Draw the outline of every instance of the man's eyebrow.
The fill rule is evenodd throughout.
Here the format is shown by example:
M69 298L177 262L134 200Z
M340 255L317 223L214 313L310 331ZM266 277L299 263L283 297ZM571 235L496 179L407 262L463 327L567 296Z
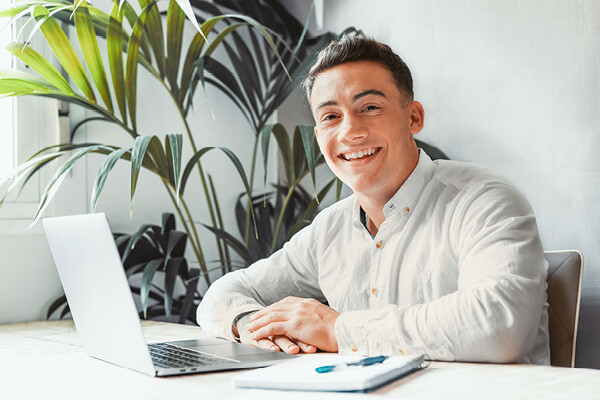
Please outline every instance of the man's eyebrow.
M315 110L317 110L324 107L333 105L337 105L338 104L337 102L333 100L329 100L321 103L317 106Z
M382 91L375 89L369 89L360 92L353 96L352 101L354 102L365 96L372 95L380 96L386 98L386 96ZM337 102L333 100L329 100L321 103L317 106L315 110L317 110L324 107L338 104Z
M360 92L353 96L353 102L358 100L363 97L370 95L374 95L379 96L386 98L385 94L381 91L376 89L369 89L364 91Z

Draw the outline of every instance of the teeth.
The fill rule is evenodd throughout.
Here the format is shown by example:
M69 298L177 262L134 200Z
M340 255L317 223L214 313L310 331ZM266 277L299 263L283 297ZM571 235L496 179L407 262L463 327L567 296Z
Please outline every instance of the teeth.
M358 152L348 153L342 154L342 157L348 161L364 157L365 156L369 156L376 153L377 149L373 148L369 148L371 149L365 149Z

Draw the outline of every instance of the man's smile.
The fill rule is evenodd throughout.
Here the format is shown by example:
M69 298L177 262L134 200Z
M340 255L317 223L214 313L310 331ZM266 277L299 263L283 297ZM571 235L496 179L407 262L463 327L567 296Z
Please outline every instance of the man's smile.
M365 148L358 151L345 153L341 153L338 157L346 161L355 161L362 160L371 156L377 153L382 147L372 147L370 148Z

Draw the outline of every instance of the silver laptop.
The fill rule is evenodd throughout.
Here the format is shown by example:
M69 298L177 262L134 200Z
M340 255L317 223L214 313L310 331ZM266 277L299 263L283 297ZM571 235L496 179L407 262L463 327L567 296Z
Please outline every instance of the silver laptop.
M111 230L104 213L42 219L43 225L84 351L90 356L116 365L154 376L165 376L223 370L263 367L296 357L285 353L266 350L221 339L211 338L161 343L146 345L137 311Z

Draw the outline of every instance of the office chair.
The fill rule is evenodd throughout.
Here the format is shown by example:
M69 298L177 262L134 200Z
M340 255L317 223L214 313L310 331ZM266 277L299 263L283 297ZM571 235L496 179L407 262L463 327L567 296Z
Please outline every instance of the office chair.
M576 250L546 251L545 257L549 264L547 282L547 301L548 301L550 352L552 366L574 367L576 341L580 302L581 288L581 280L583 265L583 255Z

